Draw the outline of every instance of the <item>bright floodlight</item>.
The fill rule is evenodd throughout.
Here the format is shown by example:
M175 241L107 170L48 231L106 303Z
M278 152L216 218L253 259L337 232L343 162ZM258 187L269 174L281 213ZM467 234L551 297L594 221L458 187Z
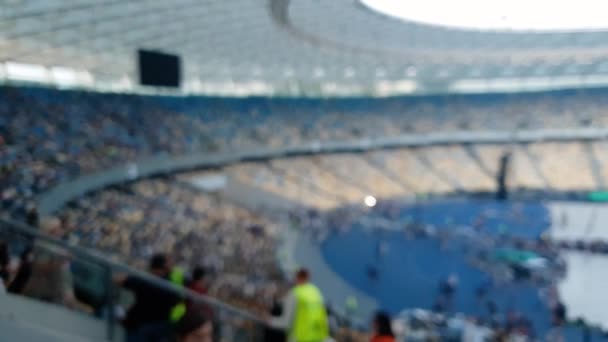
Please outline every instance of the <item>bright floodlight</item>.
M377 202L376 198L370 195L369 195L365 197L364 200L365 205L369 207L373 207L375 206Z

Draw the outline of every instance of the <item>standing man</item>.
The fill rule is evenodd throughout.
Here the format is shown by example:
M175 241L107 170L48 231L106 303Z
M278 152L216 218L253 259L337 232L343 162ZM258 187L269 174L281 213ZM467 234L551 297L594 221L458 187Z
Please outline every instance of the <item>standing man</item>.
M299 269L296 274L295 279L296 284L285 297L283 312L281 316L269 319L269 324L273 327L286 330L289 342L323 342L329 338L329 329L327 315L323 297L320 291L315 285L310 282L310 276L308 270L304 269Z
M129 310L124 324L127 332L127 342L164 342L169 340L171 334L170 315L173 307L178 303L180 299L176 294L133 276L117 276L115 281L124 288L133 292L135 299L133 306ZM172 268L170 258L163 254L156 254L151 258L149 266L149 271L154 275L165 280L169 280L169 275Z

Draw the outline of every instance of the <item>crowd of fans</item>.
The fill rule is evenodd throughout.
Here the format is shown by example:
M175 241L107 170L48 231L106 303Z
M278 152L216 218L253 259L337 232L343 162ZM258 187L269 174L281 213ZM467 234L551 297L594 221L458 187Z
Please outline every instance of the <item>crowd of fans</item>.
M158 252L167 252L177 265L188 270L196 268L192 275L193 289L255 312L264 312L285 288L285 281L276 261L276 247L281 229L290 222L296 222L317 236L327 233L325 228L347 229L356 215L347 207L322 218L316 210L295 210L280 222L236 205L216 194L205 194L174 177L144 180L108 189L76 200L58 213L57 217L39 222L34 197L58 184L86 174L156 155L183 155L199 152L225 152L262 147L280 147L314 141L347 140L437 131L486 130L508 130L544 128L600 127L608 124L604 110L607 101L606 90L518 95L498 95L344 100L177 98L105 94L32 88L1 87L0 92L0 202L2 210L71 243L93 248L141 269L148 267L148 261ZM443 191L451 189L492 190L494 165L501 152L491 147L478 147L479 165L463 147L432 147L422 158L417 150L406 150L373 152L366 156L346 155L271 161L265 164L240 164L223 170L233 178L297 201L304 208L326 209L360 201L373 190L380 198ZM55 258L57 251L37 241L20 255L21 265L11 270L7 246L0 244L0 287L85 311L95 310L79 301L73 291L68 257ZM531 157L546 164L547 185L559 188L573 178L571 172L550 172L558 162L552 155L578 160L582 146L564 150L554 143L532 149ZM547 253L547 246L538 241L536 245L510 240L509 244ZM36 277L56 277L57 287L36 287ZM539 171L516 174L522 185L537 184L524 178ZM196 328L206 329L206 322L194 318ZM606 250L605 246L592 245L592 250ZM434 171L428 172L429 158Z
M529 320L515 312L511 312L503 315L490 306L488 309L491 320L487 320L466 316L462 314L450 314L433 312L421 309L405 310L395 317L392 322L393 335L399 340L410 341L454 341L473 342L482 341L521 342L538 340L539 337L535 335L532 324ZM556 333L552 332L539 340L560 341L552 336Z
M408 98L321 100L249 98L243 99L153 97L52 90L39 88L21 88L1 87L0 92L0 179L2 208L26 216L34 209L33 196L52 186L80 175L153 155L165 154L180 155L201 151L230 151L263 147L279 147L314 141L351 140L363 137L381 137L412 133L470 130L507 130L588 126L600 127L606 125L605 104L605 90L517 95L456 96Z
M56 218L43 220L42 229L50 235L99 250L139 268L148 268L148 261L156 259L156 251L167 251L176 266L188 270L199 264L188 278L188 286L197 293L208 294L238 306L261 314L284 293L286 283L276 264L276 244L281 227L274 221L233 204L218 194L202 192L180 178L168 177L144 180L113 188L79 199L60 212ZM402 223L405 236L439 239L449 241L464 240L472 258L471 262L487 273L495 275L496 267L480 255L499 248L511 247L533 251L548 259L556 259L556 251L549 241L529 240L503 235L485 234L482 224L451 229L450 233L401 219L397 211L399 204L383 201L374 213L397 224ZM523 341L530 338L529 321L515 313L505 314L505 319L512 319L514 323L495 325L490 322L463 316L452 317L443 309L436 308L437 313L422 315L427 318L399 316L393 323L396 328L394 336L411 340L443 340L448 337L465 336L473 342L480 336L496 336L510 341L517 336ZM48 245L36 244L32 252L37 257L32 266L36 278L24 286L21 293L34 297L59 303L83 311L94 310L76 299L68 270L69 258L62 259L51 269L45 269ZM338 233L358 224L368 224L372 230L382 226L381 221L368 221L371 213L362 206L350 206L327 214L314 210L293 210L282 224L292 224L320 239L332 231ZM137 293L143 285L133 280L120 279L119 283ZM553 279L531 275L529 279L544 286L550 284ZM31 285L50 283L39 278L57 276L56 287ZM442 289L454 286L452 281L437 290L442 296L449 292ZM343 336L354 336L351 340L359 340L363 337L350 331ZM157 274L168 279L170 268L163 267L163 274ZM514 281L512 275L505 278L496 277L497 281ZM175 299L163 307L170 307L179 301ZM489 316L502 314L497 312L492 313L488 305ZM205 308L203 318L212 310ZM550 276L560 273L558 267Z
M65 239L103 251L138 268L145 268L148 259L158 251L169 253L176 264L188 269L197 265L203 266L214 281L208 284L210 293L228 302L260 311L271 300L278 289L282 274L276 263L275 254L278 235L277 226L262 216L233 204L218 195L204 194L190 185L173 179L154 179L137 182L132 185L119 187L77 200L60 213Z
M210 294L233 304L261 313L285 291L285 282L278 270L273 274L265 273L276 268L275 250L276 232L272 230L273 224L212 194L205 194L174 178L145 180L99 193L78 201L61 212L58 218L43 221L42 229L51 235L100 250L166 279L171 279L171 271L180 266L205 265L195 268L185 284L197 293ZM480 320L459 315L453 316L438 308L436 313L425 313L419 310L410 315L400 315L389 325L395 327L387 330L386 317L380 316L376 318L384 321L381 332L390 332L389 336L411 340L451 340L476 341L480 338L493 338L506 341L528 340L533 336L525 317L512 313L504 316L505 324ZM78 302L73 293L73 285L69 275L69 258L60 259L51 270L43 268L52 257L43 243L34 245L33 277L21 293L34 297L63 304L78 310L91 311L85 304ZM163 324L148 327L142 332L134 328L140 326L133 317L158 322L164 313L179 302L179 298L166 297L166 302L158 291L133 277L125 278L117 277L116 282L135 293L135 304L126 315L126 329L136 334L170 334L174 327L178 333L183 325L170 326L168 321L162 320ZM549 258L552 254L551 246L542 241L527 241L506 236L497 237L487 236L481 231L473 235L455 228L451 236L445 236L430 228L409 224L402 229L416 237L456 240L468 239L471 249L494 248L509 246L534 250ZM290 222L313 234L319 234L328 227L347 229L363 219L368 213L360 208L347 208L327 216L313 210L291 212ZM208 336L213 332L208 317L213 315L213 310L203 305L204 315L186 316L185 321L192 319L200 324L201 334ZM439 295L448 296L457 289L457 280L448 279L438 290ZM349 331L342 335L354 341L364 340L363 336ZM498 317L500 313L488 306L488 315ZM157 250L169 251L172 257L156 254ZM180 221L168 219L162 215L177 215ZM41 281L40 277L54 277L62 279ZM383 211L385 215L392 215L388 205ZM191 235L190 227L201 234ZM246 257L240 258L242 252Z

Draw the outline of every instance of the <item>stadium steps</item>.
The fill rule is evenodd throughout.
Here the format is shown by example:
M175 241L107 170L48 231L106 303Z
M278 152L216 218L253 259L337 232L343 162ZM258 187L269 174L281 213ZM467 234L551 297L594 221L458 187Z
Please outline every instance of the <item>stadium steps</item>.
M482 171L484 173L493 179L496 179L497 175L498 174L493 173L487 165L483 162L476 149L474 149L471 145L467 144L463 145L462 146L466 153L471 159L475 161L476 164Z
M101 341L107 341L107 327L106 322L60 306L20 296L8 294L0 294L0 337L0 341L29 341L33 342L44 341L86 342ZM115 337L116 341L122 341L122 331Z
M606 183L602 174L601 168L602 168L601 164L596 155L590 143L587 142L583 144L590 167L591 168L596 187L602 189L606 188Z
M531 152L527 144L519 145L519 148L523 155L531 161L531 165L533 169L538 177L543 183L546 188L552 189L553 187L551 183L549 182L547 178L543 173L539 166L541 162L540 158Z
M317 156L312 157L312 161L320 168L331 174L335 177L342 180L342 182L351 186L365 193L372 194L376 192L372 185L372 188L367 184L361 182L355 178L348 174L344 174L338 171L334 168L324 163L324 160Z
M388 179L394 183L399 184L405 193L409 193L413 194L416 192L414 187L399 178L395 173L384 166L379 158L374 158L374 156L368 153L365 153L363 159L370 167L375 169L382 174Z
M242 182L231 176L222 191L222 194L229 200L246 208L253 210L259 210L262 208L273 208L285 210L288 210L299 207L303 204L279 195Z
M344 317L349 317L346 308L346 303L349 298L353 297L357 299L358 307L354 315L350 316L356 325L366 326L368 320L379 307L375 299L347 283L341 276L334 272L324 259L318 242L312 240L310 236L304 234L296 229L289 229L287 232L286 241L289 245L289 250L292 254L291 259L294 264L292 267L304 267L310 269L312 273L313 282L320 288L334 311Z
M320 195L325 196L329 198L334 201L341 202L348 201L348 199L344 197L329 190L319 186L314 180L309 177L305 177L300 174L294 174L283 168L272 163L272 160L264 164L274 173L281 175L284 179L293 181L295 184L299 184L304 183L308 186L308 189Z
M463 191L465 190L463 186L458 179L452 177L441 171L437 169L434 165L424 154L423 150L414 150L413 154L420 162L423 165L431 172L437 176L440 180L446 183L457 191Z

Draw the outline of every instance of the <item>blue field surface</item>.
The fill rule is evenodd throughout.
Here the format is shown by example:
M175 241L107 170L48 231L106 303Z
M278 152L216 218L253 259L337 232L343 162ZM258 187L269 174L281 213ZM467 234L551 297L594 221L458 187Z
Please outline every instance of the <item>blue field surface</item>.
M515 283L492 286L482 304L476 296L475 289L489 282L490 277L467 262L465 246L456 241L441 245L437 239L427 237L407 238L402 231L376 231L356 226L348 232L329 236L322 244L322 254L328 265L350 284L376 299L381 307L394 315L406 308L432 308L438 296L439 283L451 274L459 275L459 284L455 294L452 311L474 315L485 319L487 315L485 303L489 300L494 301L502 314L512 311L517 311L532 321L536 332L542 337L550 327L550 312L539 296L541 289L529 283ZM401 213L405 217L414 217L417 222L421 221L435 226L439 229L473 224L484 213L484 231L494 234L503 233L530 239L536 238L551 225L548 210L540 203L500 203L492 201L467 201L456 200L425 204L404 208ZM581 338L579 328L569 327L566 333L569 341L577 341ZM378 279L370 279L367 270L372 265L378 269ZM386 252L380 255L377 251L380 243L385 246Z

